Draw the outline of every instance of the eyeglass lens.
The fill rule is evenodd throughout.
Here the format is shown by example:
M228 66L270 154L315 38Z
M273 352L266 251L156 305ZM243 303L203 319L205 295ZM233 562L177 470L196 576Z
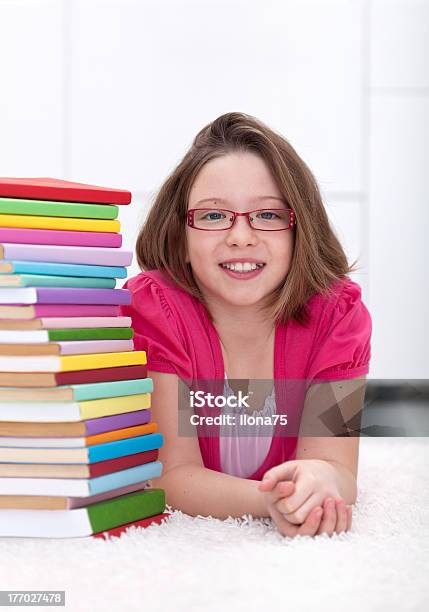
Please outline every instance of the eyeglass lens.
M250 221L251 225L254 229L273 230L285 229L289 227L290 221L290 210L264 209L250 214ZM234 215L229 211L221 209L201 209L194 212L194 227L201 229L211 229L215 230L228 229L232 226Z

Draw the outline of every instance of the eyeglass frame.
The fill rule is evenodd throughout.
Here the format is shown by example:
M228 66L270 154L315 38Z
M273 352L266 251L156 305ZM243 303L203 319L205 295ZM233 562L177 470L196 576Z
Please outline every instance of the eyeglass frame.
M189 227L202 231L227 231L233 227L238 216L245 216L251 229L258 231L283 231L291 229L296 225L296 220L294 211L289 208L270 208L258 209L246 212L237 212L226 209L204 208L194 208L188 210L186 214L186 222ZM289 211L289 224L287 228L273 229L272 230L255 228L251 225L250 216L253 213L265 211L275 211L280 210L284 212L285 210ZM202 210L213 211L220 210L233 214L233 220L229 228L215 229L203 228L195 227L194 222L194 216L196 211L204 211Z

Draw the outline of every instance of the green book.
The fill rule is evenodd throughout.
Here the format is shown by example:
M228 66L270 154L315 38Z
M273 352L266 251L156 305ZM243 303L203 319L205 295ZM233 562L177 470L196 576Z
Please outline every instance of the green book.
M68 202L10 198L0 198L0 214L29 215L42 216L66 217L116 220L118 214L118 207L114 205L92 204Z
M61 276L29 274L12 274L10 275L0 275L0 288L25 287L67 287L90 288L106 288L113 289L116 285L116 278L83 277Z
M69 329L61 329L39 330L42 331L46 331L49 341L61 341L100 340L133 339L133 328L71 328Z
M163 512L165 508L165 493L163 489L148 489L140 492L130 494L95 504L86 508L93 533L101 532L108 529L127 523L159 514Z
M85 537L146 518L158 515L165 511L165 493L163 489L155 488L148 488L98 502L82 508L67 510L2 509L0 513L0 537L61 538Z

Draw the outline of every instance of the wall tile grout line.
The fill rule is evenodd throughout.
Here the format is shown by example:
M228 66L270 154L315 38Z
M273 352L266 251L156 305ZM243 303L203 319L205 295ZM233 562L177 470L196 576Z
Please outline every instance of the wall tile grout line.
M71 178L71 148L72 144L71 135L71 63L72 49L71 32L72 28L71 21L73 0L62 0L62 33L63 37L62 58L63 67L62 84L62 128L63 132L62 143L62 158L63 178Z

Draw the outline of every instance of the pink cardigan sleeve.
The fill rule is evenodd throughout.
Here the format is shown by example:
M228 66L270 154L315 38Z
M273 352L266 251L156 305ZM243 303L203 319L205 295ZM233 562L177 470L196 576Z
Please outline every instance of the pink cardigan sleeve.
M333 380L348 379L365 375L369 372L369 363L371 355L370 341L372 330L372 324L369 312L361 299L361 289L359 285L347 278L338 297L332 300L332 305L326 307L317 338L313 347L313 357L310 364L308 374L308 379Z
M192 369L189 357L184 349L184 343L182 339L172 310L166 300L162 288L150 278L143 273L127 281L124 287L132 292L132 305L121 306L121 315L131 317L134 331L134 344L136 350L145 350L147 355L147 369L167 373L174 373L183 379L192 378Z

